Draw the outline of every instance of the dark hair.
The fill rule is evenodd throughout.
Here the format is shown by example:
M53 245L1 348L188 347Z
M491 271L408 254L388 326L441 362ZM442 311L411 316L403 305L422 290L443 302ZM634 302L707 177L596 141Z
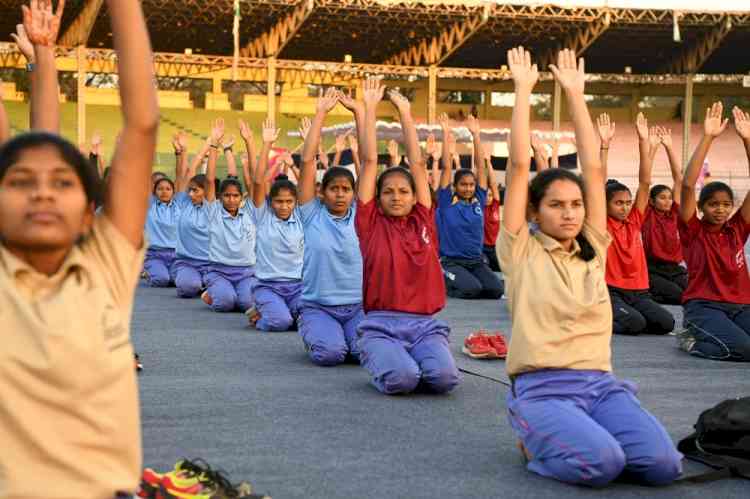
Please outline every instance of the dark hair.
M24 151L49 146L54 148L61 157L63 161L73 169L81 182L88 202L92 202L99 206L103 200L102 182L96 168L80 151L76 146L58 135L45 132L31 132L18 135L3 144L0 148L0 179L4 178L8 169L17 162Z
M654 201L662 192L667 191L673 191L666 185L662 184L658 184L656 185L655 185L650 189L649 196L652 201Z
M630 189L625 185L615 179L608 179L605 186L606 198L607 202L611 201L614 196L617 192L626 192L630 193Z
M174 192L175 186L173 182L170 178L169 178L165 176L160 178L154 183L152 192L155 196L157 188L161 182L167 182L171 187Z
M472 176L475 180L476 182L476 177L473 171L469 169L464 168L460 168L455 172L454 177L453 183L454 187L457 186L461 179L466 176Z
M529 185L529 203L538 211L542 200L546 194L551 184L556 181L567 181L576 184L579 188L582 194L585 192L582 178L578 175L568 170L560 168L546 169L536 175ZM596 254L593 248L583 233L582 231L575 237L581 249L579 256L585 261L590 261L595 258Z
M723 182L718 181L714 181L707 184L701 189L697 205L701 210L704 204L715 194L719 192L726 192L734 204L734 194L730 186Z
M224 193L229 186L235 186L238 190L241 196L243 192L242 185L237 179L233 178L225 178L220 184L218 191L220 195Z
M271 186L269 195L271 199L279 195L280 191L285 190L289 191L296 199L297 195L297 188L294 183L291 182L286 175L279 175Z
M394 175L400 175L404 177L408 181L413 193L416 193L416 185L413 176L409 170L405 168L400 166L396 166L388 169L382 172L378 178L376 184L376 197L380 197L381 190L384 182L387 177Z
M322 179L321 186L321 190L325 190L329 184L338 178L344 177L349 181L353 190L355 187L355 180L353 175L351 171L345 168L337 166L335 166L328 169L325 173Z
M207 188L208 183L207 178L205 174L197 174L190 179L189 183L195 184L196 185L201 188L205 191Z
M162 178L164 178L168 176L164 173L160 171L153 171L151 175L152 182L155 182Z

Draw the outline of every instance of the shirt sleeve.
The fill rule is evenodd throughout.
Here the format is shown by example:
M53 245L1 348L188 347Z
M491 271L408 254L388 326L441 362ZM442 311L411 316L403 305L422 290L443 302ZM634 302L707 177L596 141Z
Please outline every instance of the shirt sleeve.
M443 208L450 206L453 196L452 188L450 186L438 189L437 194L438 207Z
M376 199L374 198L366 203L362 203L359 199L356 203L355 220L355 227L357 235L360 239L366 239L372 231L376 222L376 217L378 216Z
M212 223L216 222L220 215L222 207L220 200L215 200L206 204L206 212L208 220Z
M177 193L174 198L174 202L177 207L181 210L187 207L191 202L189 195L183 191Z
M487 189L484 189L478 186L477 185L475 194L479 202L483 209L485 208L486 201L487 197Z
M315 198L306 203L298 206L301 221L303 225L307 225L312 219L320 210L322 205L319 199Z
M85 256L95 262L99 276L105 283L117 305L126 313L130 313L144 258L146 246L145 241L141 249L136 249L111 222L105 214L96 217L90 234L81 246L82 251Z
M688 223L684 222L681 217L678 217L678 231L683 248L688 246L701 229L701 223L697 216L697 212L695 212Z
M496 249L499 264L504 273L512 276L513 272L518 266L523 261L527 258L530 239L531 238L528 226L524 223L519 231L519 233L515 235L508 231L504 225L501 225L500 234L497 242Z
M639 230L642 226L645 219L645 213L647 212L641 213L634 205L629 214L628 218L629 222L635 225ZM648 207L645 209L647 210L650 208Z
M741 210L737 210L735 214L731 218L729 222L732 226L736 227L740 235L742 241L746 244L748 237L750 234L750 223L745 222Z
M584 223L582 233L589 243L593 248L595 253L602 264L602 268L606 268L606 260L609 247L612 241L612 237L608 231L600 232L592 226L587 223Z
M248 214L253 223L257 226L262 222L268 212L268 204L265 200L260 207L255 206L251 199L248 199L244 207L245 210Z

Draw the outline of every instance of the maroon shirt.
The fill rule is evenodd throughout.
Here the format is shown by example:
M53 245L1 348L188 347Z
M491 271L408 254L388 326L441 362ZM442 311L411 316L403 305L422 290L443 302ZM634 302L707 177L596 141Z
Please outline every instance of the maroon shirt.
M684 254L689 276L688 285L682 296L683 303L693 299L700 299L739 304L750 304L750 279L743 247L750 233L750 225L744 221L739 210L734 216L717 231L709 230L710 226L698 218L695 214L687 224L680 219L678 225Z
M485 207L484 216L484 239L483 244L486 246L495 246L497 241L500 228L500 203L498 199L493 199L490 205Z
M649 277L641 233L644 217L634 205L625 221L619 221L612 217L607 216L607 229L613 240L608 249L605 277L608 285L618 288L629 290L649 290Z
M434 207L430 210L417 202L409 216L396 218L386 216L374 199L367 204L357 201L355 225L363 259L363 282L364 308L366 312L377 310L394 311L428 315L439 312L445 305L446 292L442 270L439 259Z
M683 261L682 247L681 247L678 227L679 209L679 204L673 201L670 211L665 214L661 213L649 206L647 207L642 230L644 248L648 259L677 264Z

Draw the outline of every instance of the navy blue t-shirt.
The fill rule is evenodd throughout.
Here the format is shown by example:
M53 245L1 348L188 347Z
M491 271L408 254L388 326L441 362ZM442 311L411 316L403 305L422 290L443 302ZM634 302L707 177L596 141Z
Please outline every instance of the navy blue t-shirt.
M488 190L477 187L473 200L469 202L461 200L453 194L453 189L449 186L438 190L438 208L436 214L441 256L458 259L481 260L484 226L484 209Z

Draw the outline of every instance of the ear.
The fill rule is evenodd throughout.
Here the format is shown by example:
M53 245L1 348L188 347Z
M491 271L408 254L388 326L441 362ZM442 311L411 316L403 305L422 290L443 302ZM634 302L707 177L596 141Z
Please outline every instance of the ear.
M85 209L82 220L82 236L86 237L90 234L96 215L95 213L96 207L94 202L90 202Z

